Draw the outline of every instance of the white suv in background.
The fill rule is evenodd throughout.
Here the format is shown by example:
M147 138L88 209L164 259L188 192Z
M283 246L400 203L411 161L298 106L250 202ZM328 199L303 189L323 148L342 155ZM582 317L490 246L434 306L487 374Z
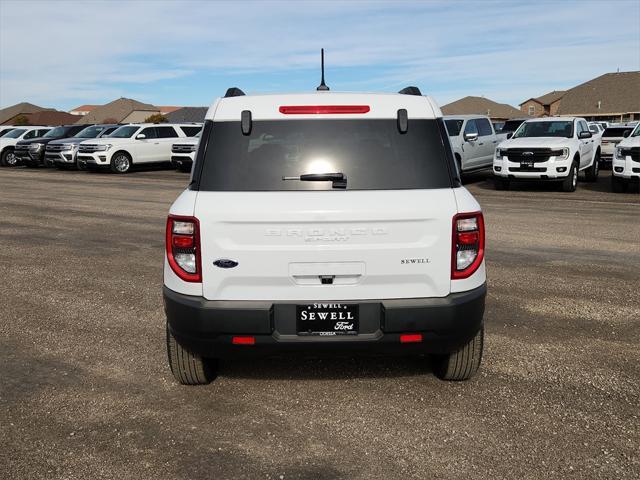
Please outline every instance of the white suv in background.
M484 254L484 223L479 204L461 184L439 106L413 86L394 94L319 93L247 96L234 87L208 111L189 187L172 204L167 221L163 295L167 322L167 347L171 371L181 384L202 384L214 379L217 359L266 355L331 353L337 355L358 355L382 352L409 355L432 355L434 373L447 381L469 379L480 366L483 347L483 317L486 289Z
M579 171L585 171L586 181L596 181L599 172L600 138L594 137L584 118L568 117L551 117L527 120L516 130L511 138L499 144L496 150L493 165L496 189L508 189L511 180L556 181L561 182L563 191L570 192L576 191Z
M85 166L89 169L102 167L109 168L116 173L126 173L130 171L132 166L138 164L148 164L170 162L171 146L177 138L187 138L194 128L200 129L201 127L193 125L167 124L128 124L120 127L105 138L86 140L79 144L77 158L78 163Z
M640 189L640 122L632 132L619 143L616 147L612 163L612 190L617 193L625 192L631 183L635 183L636 189Z
M194 161L200 138L200 133L196 137L192 137L173 144L171 150L171 161L172 165L182 172L190 172Z
M0 138L0 166L15 166L17 163L17 158L14 153L15 146L18 141L41 137L54 127L38 126L19 126L12 129L1 137Z

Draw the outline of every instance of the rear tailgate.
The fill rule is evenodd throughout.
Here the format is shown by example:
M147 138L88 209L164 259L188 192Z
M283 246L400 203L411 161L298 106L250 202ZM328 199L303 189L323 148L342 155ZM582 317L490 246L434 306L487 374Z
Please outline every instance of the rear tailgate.
M224 192L199 191L194 215L200 220L202 246L203 296L210 300L354 300L433 297L443 297L450 293L451 226L456 204L453 191L448 189L369 191ZM214 262L222 259L234 260L238 265L230 269L215 266Z

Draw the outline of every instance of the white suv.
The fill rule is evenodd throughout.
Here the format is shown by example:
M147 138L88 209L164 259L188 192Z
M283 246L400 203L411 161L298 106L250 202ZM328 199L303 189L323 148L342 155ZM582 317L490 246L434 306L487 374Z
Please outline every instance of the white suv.
M197 136L182 140L173 144L171 148L171 162L174 167L183 172L190 172L194 161L200 138L200 133Z
M176 379L183 384L203 384L215 378L217 359L271 354L324 353L351 355L381 352L415 355L433 354L433 371L442 379L461 380L471 377L480 365L483 347L483 316L486 292L484 223L478 202L462 187L440 109L430 97L422 96L417 88L410 87L399 94L352 94L321 91L307 94L245 96L239 89L231 89L208 110L189 186L172 204L167 221L163 295L167 322L167 344L170 367Z
M11 167L17 164L18 160L15 154L15 146L18 141L41 137L47 133L53 127L39 126L18 126L13 128L8 132L3 135L0 139L0 166L7 166Z
M618 193L626 191L628 186L634 181L636 189L640 188L640 122L632 132L628 135L617 145L612 162L612 188L614 192Z
M508 189L511 180L556 181L561 182L563 191L572 192L576 190L579 171L584 171L587 181L596 181L598 176L600 152L600 138L594 136L583 118L569 117L551 117L528 120L521 124L510 139L503 142L496 148L493 166L496 189Z
M133 165L170 162L171 146L177 138L184 138L189 136L190 128L200 128L193 125L165 124L128 124L120 127L107 137L96 139L86 140L79 144L77 157L78 165L90 168L106 167L117 173L128 173Z

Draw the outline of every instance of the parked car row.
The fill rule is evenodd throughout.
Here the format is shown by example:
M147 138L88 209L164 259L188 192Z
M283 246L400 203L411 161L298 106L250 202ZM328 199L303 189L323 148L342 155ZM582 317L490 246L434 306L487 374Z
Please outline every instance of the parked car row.
M8 127L1 132L0 143L0 165L9 167L22 164L28 167L55 166L62 168L97 169L108 168L117 173L127 173L134 164L166 163L171 162L172 145L179 139L187 143L202 131L202 124L197 123L183 124L161 124L141 123L137 124L66 125L55 127Z
M555 117L507 120L498 134L488 117L480 115L453 115L443 117L459 173L465 174L478 170L492 168L496 189L509 189L512 181L535 181L558 182L563 190L569 192L575 191L581 171L586 181L596 182L601 166L612 166L612 190L616 192L626 191L629 184L640 183L640 168L638 157L640 126L631 124L619 125L590 122L578 117ZM15 166L22 163L28 167L51 166L94 170L109 169L116 173L128 173L133 165L170 163L180 171L189 172L194 162L203 124L140 124L67 125L55 127L35 126L4 126L0 131L0 166Z

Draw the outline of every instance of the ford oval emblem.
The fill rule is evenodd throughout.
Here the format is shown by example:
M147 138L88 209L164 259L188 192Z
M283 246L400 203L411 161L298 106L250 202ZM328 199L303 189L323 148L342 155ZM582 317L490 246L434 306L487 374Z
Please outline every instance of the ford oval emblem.
M215 261L212 263L217 267L226 269L235 267L239 264L236 261L228 259L219 259Z

